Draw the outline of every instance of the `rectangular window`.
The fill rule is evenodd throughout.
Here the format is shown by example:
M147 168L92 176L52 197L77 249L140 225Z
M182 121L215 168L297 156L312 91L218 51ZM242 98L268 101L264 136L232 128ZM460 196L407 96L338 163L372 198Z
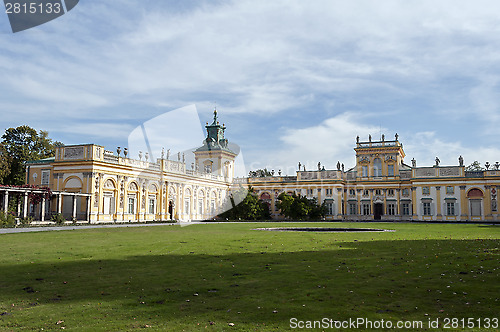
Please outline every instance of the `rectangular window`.
M364 177L368 177L368 166L362 166L362 176Z
M136 202L135 198L131 197L129 197L128 200L128 213L131 214L135 214L135 200Z
M394 176L394 165L388 165L388 176Z
M369 192L366 188L363 192L363 196L369 196Z
M394 196L394 189L388 189L388 191L387 191L389 196Z
M423 202L423 215L427 216L431 215L431 203L429 202Z
M408 215L410 214L410 210L409 203L402 203L402 214L404 215Z
M363 215L370 215L370 204L368 203L363 203L362 208L363 206Z
M333 189L329 188L331 189L326 189L326 195L328 196L332 196L333 192Z
M429 195L430 193L430 188L427 186L423 187L422 188L422 193L425 195Z
M41 185L43 186L47 186L49 185L50 177L50 170L42 170L41 173Z
M390 215L395 215L395 210L396 212L395 205L394 203L388 203L387 208L387 214Z
M376 189L375 192L376 195L381 195L381 190L380 189Z
M356 203L349 203L349 214L352 215L357 215Z
M452 186L447 186L446 189L446 194L454 194L454 187Z
M152 198L149 198L149 214L155 214L155 211L156 199Z
M455 214L455 203L453 202L447 202L446 205L446 211L448 216L454 216Z
M309 196L313 195L313 189L307 189L307 195Z
M334 213L334 204L332 203L328 203L326 204L327 210L327 214L329 215L333 215Z
M355 189L350 189L349 192L350 197L351 196L355 196Z

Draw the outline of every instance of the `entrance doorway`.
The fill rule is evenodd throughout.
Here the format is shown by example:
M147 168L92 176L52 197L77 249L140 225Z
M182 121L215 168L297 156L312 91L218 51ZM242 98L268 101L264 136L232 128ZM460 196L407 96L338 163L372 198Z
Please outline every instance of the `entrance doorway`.
M173 220L173 205L172 201L169 201L168 210L168 212L170 216L170 220Z
M374 203L374 220L381 220L381 218L383 214L383 203Z

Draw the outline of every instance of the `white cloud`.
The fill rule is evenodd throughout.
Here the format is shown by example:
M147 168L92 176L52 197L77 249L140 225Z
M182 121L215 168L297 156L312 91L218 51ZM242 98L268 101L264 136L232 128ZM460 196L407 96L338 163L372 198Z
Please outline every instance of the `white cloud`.
M411 134L427 131L428 113L453 112L456 130L467 133L468 117L475 116L481 132L496 135L500 119L497 92L500 79L500 27L498 23L499 2L431 1L408 2L394 1L310 1L270 1L209 2L197 4L191 9L180 10L162 2L147 1L140 5L135 1L105 2L82 2L66 16L40 28L13 35L1 35L0 71L2 75L0 105L17 105L18 120L35 119L38 128L49 128L53 117L82 132L82 141L91 133L106 141L109 135L98 130L89 131L87 125L77 123L83 118L95 120L95 128L108 128L106 122L113 119L118 127L113 130L127 137L120 123L136 115L126 107L132 104L142 106L141 117L154 116L158 105L171 109L198 102L211 110L213 101L220 102L222 112L247 114L248 123L279 112L288 117L308 109L335 115L317 126L312 118L301 124L302 129L285 132L280 138L289 151L267 154L268 163L295 166L298 161L322 162L333 167L339 159L348 166L353 164L355 135L379 132L378 125L397 127L416 158L430 164L429 149L444 161L455 162L456 154L466 150L486 156L497 150L468 148L463 143L447 143L441 134ZM388 114L397 110L401 114L420 106L421 122L395 124ZM378 113L377 126L364 124L356 117L366 111ZM258 151L245 151L246 155L261 159ZM481 146L489 146L485 137L477 142ZM445 105L451 100L459 100L454 107ZM278 120L274 120L276 129L282 127Z

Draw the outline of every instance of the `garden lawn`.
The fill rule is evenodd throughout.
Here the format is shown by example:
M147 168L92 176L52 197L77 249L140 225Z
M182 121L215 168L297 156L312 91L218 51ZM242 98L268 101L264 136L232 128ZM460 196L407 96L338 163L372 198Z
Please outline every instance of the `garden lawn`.
M0 330L42 330L117 331L147 328L151 330L186 331L265 331L290 330L290 319L308 321L329 318L336 320L364 318L374 321L422 321L426 329L429 321L439 320L441 329L446 318L475 318L475 330L479 330L477 319L500 318L500 227L487 225L390 223L228 223L194 225L187 227L163 226L43 232L0 235ZM252 230L258 227L274 226L359 227L391 229L396 232L342 233L273 232Z

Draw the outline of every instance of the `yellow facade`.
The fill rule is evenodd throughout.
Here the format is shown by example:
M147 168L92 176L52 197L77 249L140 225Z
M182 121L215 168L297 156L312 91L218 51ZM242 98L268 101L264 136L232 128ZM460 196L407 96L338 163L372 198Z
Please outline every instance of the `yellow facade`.
M91 223L107 222L131 222L157 220L202 220L211 218L216 215L229 192L234 174L234 160L236 155L227 146L227 142L222 135L225 128L219 125L215 113L213 125L207 127L216 130L216 135L208 138L203 147L195 151L196 169L188 170L184 161L163 159L152 161L145 158L135 159L120 154L120 150L115 154L101 146L92 144L58 147L54 158L27 163L27 183L42 186L46 186L54 191L68 193L80 193L88 195L82 198L78 196L74 202L64 198L52 203L51 212L62 212L65 216L76 215L79 219L88 214ZM211 164L210 170L199 166Z
M237 179L239 183L247 183L253 187L260 197L268 201L274 218L283 218L275 208L276 199L281 192L295 193L317 199L319 203L326 202L328 209L327 220L376 220L401 221L499 221L496 193L500 187L500 170L496 168L487 170L470 172L466 170L461 157L457 166L440 166L438 161L432 167L417 167L414 159L411 166L404 163L405 153L396 133L395 139L390 141L384 140L360 142L358 137L355 149L356 155L356 166L346 171L338 164L336 170L326 170L318 167L318 171L303 171L299 169L295 176Z

